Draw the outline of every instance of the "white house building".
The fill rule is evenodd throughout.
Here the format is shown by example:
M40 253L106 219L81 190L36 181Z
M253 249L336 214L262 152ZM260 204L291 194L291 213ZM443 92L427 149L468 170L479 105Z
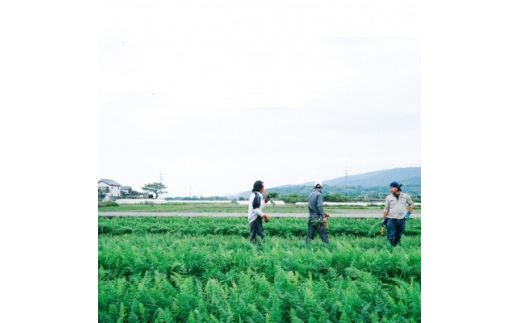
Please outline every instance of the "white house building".
M98 181L98 191L102 191L106 195L105 198L119 197L121 194L121 185L118 183L112 180L108 179L102 179Z

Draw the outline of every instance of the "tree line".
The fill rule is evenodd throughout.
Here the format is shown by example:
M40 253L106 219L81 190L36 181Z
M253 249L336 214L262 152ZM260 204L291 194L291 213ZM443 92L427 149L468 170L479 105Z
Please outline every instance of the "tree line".
M389 193L389 189L387 186L369 187L355 186L351 187L331 186L325 186L323 190L323 198L325 202L358 202L377 201L384 200ZM269 192L271 198L283 201L286 203L307 202L308 196L312 190L310 186L297 185L295 186L278 188L276 192ZM168 193L164 190L168 187L161 183L150 183L142 187L143 190L155 194L155 199L160 194ZM412 185L410 186L403 186L403 192L411 195L414 201L420 202L421 196L421 185ZM196 199L213 200L225 200L225 197L212 196L212 197L198 198ZM240 195L239 200L246 200L246 197Z

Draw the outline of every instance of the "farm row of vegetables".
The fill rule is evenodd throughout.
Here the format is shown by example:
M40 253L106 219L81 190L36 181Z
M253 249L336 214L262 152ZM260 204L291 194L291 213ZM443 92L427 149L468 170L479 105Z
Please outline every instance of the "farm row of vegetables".
M251 234L246 217L213 218L207 217L115 217L111 218L99 217L98 222L98 234L110 234L114 235L136 233L172 233L184 235L233 235L247 237ZM370 236L380 235L381 224L379 219L333 218L329 218L329 235L348 235L365 237ZM307 218L271 218L270 223L264 223L264 230L267 236L294 237L305 237L307 233ZM406 227L406 235L411 236L420 235L421 229L421 218L407 220Z
M224 204L210 203L206 204L172 203L155 203L152 201L146 204L119 204L110 200L109 202L98 202L98 212L165 212L193 212L210 213L238 213L247 214L248 206L243 204L238 204L234 203ZM367 206L357 205L325 205L325 211L331 213L341 213L346 214L359 213L377 213L382 215L384 206L372 204ZM263 211L274 213L308 213L308 205L297 205L293 203L273 206L270 202ZM417 204L414 208L415 215L420 213L421 206Z
M317 238L309 246L305 246L306 219L278 218L264 225L268 242L257 247L248 241L249 232L246 218L178 218L98 218L98 322L421 322L421 252L420 219L410 219L401 247L391 248L379 231L380 227L378 219L332 219L330 225L330 245L325 245Z

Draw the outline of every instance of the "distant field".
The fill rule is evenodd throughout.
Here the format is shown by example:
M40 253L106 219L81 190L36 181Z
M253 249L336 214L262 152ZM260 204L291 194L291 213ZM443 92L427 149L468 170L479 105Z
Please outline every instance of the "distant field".
M201 213L205 212L210 213L242 213L246 214L248 209L248 205L228 204L203 204L181 203L167 203L163 204L140 204L100 207L98 208L98 212L188 212ZM325 206L324 211L330 213L343 213L347 214L352 213L383 213L383 206L348 206L343 205L339 206ZM305 213L309 211L307 205L301 206L290 204L273 206L270 204L263 209L267 213ZM420 205L413 209L415 214L420 214Z

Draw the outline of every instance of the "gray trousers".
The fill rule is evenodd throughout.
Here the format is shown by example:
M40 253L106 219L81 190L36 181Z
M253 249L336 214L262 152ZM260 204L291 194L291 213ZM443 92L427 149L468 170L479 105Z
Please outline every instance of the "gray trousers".
M265 242L265 236L262 223L262 219L261 217L257 217L254 221L249 224L250 226L251 233L250 240L253 244L257 242L256 236L259 235L262 239L263 242Z
M307 244L312 240L314 239L315 234L316 230L320 236L322 240L325 244L328 244L329 242L326 230L324 224L313 224L309 222L308 225L308 233L306 241L306 245Z

